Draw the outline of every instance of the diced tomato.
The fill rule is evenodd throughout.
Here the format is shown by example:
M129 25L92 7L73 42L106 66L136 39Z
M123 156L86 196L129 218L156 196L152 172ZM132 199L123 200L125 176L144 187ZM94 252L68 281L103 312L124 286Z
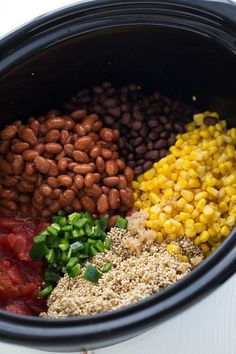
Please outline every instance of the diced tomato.
M45 300L37 297L38 292L41 287L44 280L44 264L40 261L36 262L32 261L29 255L29 252L32 246L34 236L40 233L40 231L47 227L47 223L27 218L23 218L18 215L16 216L1 216L0 219L0 307L8 311L26 315L38 315L40 312L45 310Z

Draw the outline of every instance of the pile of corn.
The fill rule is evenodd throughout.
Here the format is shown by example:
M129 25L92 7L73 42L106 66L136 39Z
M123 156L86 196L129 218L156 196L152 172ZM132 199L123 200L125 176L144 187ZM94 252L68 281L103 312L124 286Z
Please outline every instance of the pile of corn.
M149 211L149 218L146 223L147 227L156 230L156 242L162 242L166 236L173 240L178 237L183 236L191 238L196 246L198 246L207 254L215 250L229 233L235 224L236 216L236 154L235 150L236 138L236 127L228 130L225 119L220 121L217 113L205 112L194 116L194 120L186 126L186 133L178 135L175 145L169 149L169 155L154 164L152 168L136 179L132 184L134 190L135 204L136 209L143 209ZM217 118L215 125L207 125L203 122L209 117Z

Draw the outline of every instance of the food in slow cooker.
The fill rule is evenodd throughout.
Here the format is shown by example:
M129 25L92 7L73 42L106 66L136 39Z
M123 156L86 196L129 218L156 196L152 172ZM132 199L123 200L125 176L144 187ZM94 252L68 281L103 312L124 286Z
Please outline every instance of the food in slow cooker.
M215 112L196 113L194 109L177 101L173 101L157 92L152 95L144 95L138 85L130 85L117 89L107 82L90 90L81 91L65 105L66 114L53 109L39 118L30 117L26 124L16 120L0 132L0 240L1 263L0 280L0 306L4 309L22 314L61 317L87 315L108 311L136 302L171 285L197 266L221 244L235 225L236 209L236 165L235 160L236 128L227 129L227 123Z

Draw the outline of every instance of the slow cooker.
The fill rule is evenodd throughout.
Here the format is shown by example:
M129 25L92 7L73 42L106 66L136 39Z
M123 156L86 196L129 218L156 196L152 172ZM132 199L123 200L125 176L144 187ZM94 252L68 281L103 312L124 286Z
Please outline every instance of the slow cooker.
M230 2L183 0L124 1L118 0L85 1L41 17L33 21L2 39L0 43L0 105L1 127L15 119L43 113L51 106L60 107L66 99L80 88L89 87L104 80L109 80L118 86L130 82L138 83L148 92L157 88L169 96L194 104L199 109L213 109L220 112L231 125L235 125L236 98L236 7ZM1 340L55 352L95 349L117 343L136 336L194 303L228 279L236 271L236 235L234 229L222 245L198 267L176 284L159 293L155 294L136 304L110 312L88 317L49 320L44 318L28 317L0 311L0 324Z

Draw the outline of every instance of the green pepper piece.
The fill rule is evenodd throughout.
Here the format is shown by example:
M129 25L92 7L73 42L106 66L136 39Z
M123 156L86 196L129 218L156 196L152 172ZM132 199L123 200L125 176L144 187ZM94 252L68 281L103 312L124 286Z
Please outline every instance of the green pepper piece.
M94 239L88 238L87 241L88 245L89 244L95 245L97 241L98 240Z
M45 255L48 250L48 249L45 243L41 242L42 243L37 243L33 244L32 248L30 252L30 257L35 261L39 260Z
M101 225L99 220L97 220L96 219L95 224L94 230L93 237L100 237L101 231Z
M55 262L55 253L53 249L50 249L46 252L45 257L48 263L52 263L51 264Z
M104 231L106 231L108 220L108 215L104 215L99 221L100 223L101 229Z
M104 242L104 246L108 251L110 249L112 242L113 241L109 238L106 238Z
M84 245L79 241L77 241L75 242L70 245L70 249L74 252L76 252L80 250L84 249Z
M75 223L81 218L81 214L76 212L73 213L68 216L69 222L71 225L75 225L73 224Z
M85 231L82 229L74 229L72 232L72 234L73 238L77 238L81 237L85 235Z
M73 230L73 226L71 225L66 225L62 227L62 231L69 231Z
M121 228L123 229L127 229L128 222L125 218L119 217L118 217L116 221L115 227Z
M97 255L98 253L98 252L93 245L90 245L90 255L93 257Z
M80 264L76 264L75 266L71 267L67 268L69 267L66 268L67 272L68 273L70 277L74 278L78 276L80 273Z
M96 283L97 283L100 277L101 277L101 273L92 265L91 264L87 265L85 272L83 276L84 279L91 282Z
M51 224L47 229L48 233L52 235L56 236L61 229L60 225L59 225L55 223L53 224Z
M53 289L51 285L48 286L42 290L38 293L38 297L41 297L39 298L44 297L50 295Z
M105 273L109 271L112 267L112 263L111 262L107 262L102 269L102 272Z
M62 228L67 225L67 220L65 216L59 216L57 220L57 222Z
M84 218L80 219L73 224L74 227L78 229L80 229L84 227L88 222L88 219L87 218Z
M78 263L78 258L76 257L71 257L69 261L66 266L66 267L70 267L68 268L72 267Z
M85 243L84 244L84 248L83 252L88 255L89 253L89 243L87 242Z
M82 253L84 254L78 254L78 258L81 259L85 259L89 258L89 255L87 254Z
M45 274L45 281L50 282L58 282L58 281L60 278L58 274L58 273L53 270L49 269L46 269Z
M59 241L61 242L60 243L58 247L63 251L67 251L65 250L69 249L70 245L68 240L67 239L63 239Z
M105 250L105 248L103 242L100 240L98 240L95 245L95 248L100 252L104 252Z
M33 242L36 243L45 242L46 238L48 234L48 233L47 231L43 231L43 232L38 235L39 236L34 237L34 238Z
M84 212L86 213L83 213L83 217L87 219L89 224L93 225L94 223L94 219L92 215L88 212Z
M106 238L106 233L107 232L101 231L100 235L100 239L104 242Z

